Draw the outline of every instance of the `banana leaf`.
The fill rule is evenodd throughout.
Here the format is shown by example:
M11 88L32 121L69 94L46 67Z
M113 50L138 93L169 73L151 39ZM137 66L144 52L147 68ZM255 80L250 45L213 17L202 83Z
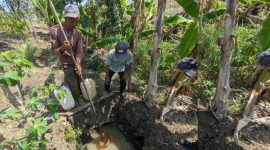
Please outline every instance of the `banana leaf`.
M173 15L175 16L170 16L165 18L163 22L163 25L167 26L172 25L187 25L191 22L193 21L191 20L190 20L178 15Z
M176 0L177 3L182 6L186 13L195 18L198 19L198 1L196 0Z
M221 9L214 10L204 14L203 17L203 21L207 21L211 19L214 19L222 15L226 12L226 9L225 8L221 8Z
M264 51L268 49L269 47L270 49L270 35L269 37L270 33L270 15L268 15L268 16L264 23L263 22L263 26L262 28L258 34L257 36L260 44L262 48L263 51L264 49Z
M91 45L91 48L101 47L102 45L102 47L107 45L115 43L120 40L118 37L111 36L109 37L105 37L95 42Z
M176 49L179 55L179 59L181 59L188 56L192 54L192 51L195 46L197 42L198 34L198 22L196 21L192 22L188 27L188 28L181 39L180 43L177 47Z

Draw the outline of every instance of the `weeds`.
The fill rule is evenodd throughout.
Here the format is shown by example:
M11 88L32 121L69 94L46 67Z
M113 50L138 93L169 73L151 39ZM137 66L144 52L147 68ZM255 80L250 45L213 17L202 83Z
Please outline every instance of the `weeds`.
M76 143L78 138L82 135L82 130L79 128L75 129L70 125L68 125L65 132L64 139L67 141L71 142Z
M26 32L25 32L27 24L26 22L22 21L18 21L17 19L6 14L0 14L1 21L0 19L1 32L2 31L4 31L5 35L15 37L21 38L25 38L26 36Z

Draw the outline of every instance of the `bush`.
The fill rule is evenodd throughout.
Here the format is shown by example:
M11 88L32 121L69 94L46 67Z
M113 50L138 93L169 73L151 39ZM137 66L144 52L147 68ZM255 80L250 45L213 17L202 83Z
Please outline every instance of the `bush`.
M25 31L27 24L25 21L19 21L15 19L17 18L11 17L9 16L4 14L0 14L0 18L1 18L0 22L1 30L2 31L6 34L4 35L20 38L25 38L27 32L25 32Z
M178 61L177 52L175 49L177 45L177 44L169 42L162 42L160 47L161 47L160 55L159 70L159 78L162 84L163 83L168 83L166 82L172 78L173 72L175 66ZM152 47L153 44L151 40L140 40L138 46L138 48L135 55L136 55L136 66L135 70L141 80L148 80L150 68L151 68L151 58L148 52L152 49L153 45Z
M237 26L235 30L235 34L237 35L237 41L233 47L233 51L231 69L231 79L235 80L235 85L241 86L248 81L252 73L255 66L253 63L257 56L261 51L259 47L259 44L256 36L258 32L258 29L247 26L241 27L243 26ZM202 73L203 77L208 80L218 80L218 75L220 63L220 55L221 57L220 49L217 45L217 40L219 36L223 36L224 31L223 23L219 23L217 24L208 24L204 25L203 30L203 36L201 49L199 61L200 61L199 69Z

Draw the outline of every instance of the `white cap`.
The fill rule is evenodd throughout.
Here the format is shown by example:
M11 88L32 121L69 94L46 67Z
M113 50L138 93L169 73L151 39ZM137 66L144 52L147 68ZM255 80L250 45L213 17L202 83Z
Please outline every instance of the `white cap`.
M80 14L79 11L78 7L76 6L78 5L69 4L65 6L64 11L64 17L78 18Z

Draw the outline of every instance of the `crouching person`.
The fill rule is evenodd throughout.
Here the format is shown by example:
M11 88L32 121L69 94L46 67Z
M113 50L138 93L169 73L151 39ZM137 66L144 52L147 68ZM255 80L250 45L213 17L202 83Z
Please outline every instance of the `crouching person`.
M115 48L115 49L110 50L105 61L105 66L106 64L105 71L106 74L105 79L105 91L108 93L110 91L111 81L112 78L115 73L118 73L120 80L120 92L121 96L125 96L124 91L125 93L126 83L126 74L128 70L130 67L130 65L133 61L133 56L130 50L128 50L128 46L127 43L121 41L119 42L118 42Z

